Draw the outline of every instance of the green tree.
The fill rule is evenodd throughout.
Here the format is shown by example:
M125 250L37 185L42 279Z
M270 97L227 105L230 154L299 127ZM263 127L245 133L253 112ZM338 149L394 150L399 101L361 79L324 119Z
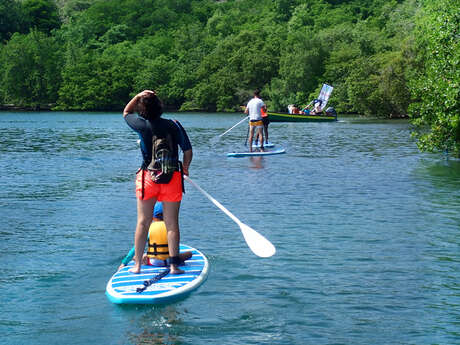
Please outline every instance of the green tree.
M22 5L26 20L30 27L46 33L48 33L52 30L60 27L60 21L58 13L58 8L53 0L25 0Z
M455 156L460 156L460 71L459 66L460 58L459 35L460 21L460 0L441 0L434 2L426 1L424 15L419 18L418 36L420 40L420 53L423 57L424 67L420 74L413 82L414 97L418 100L411 107L410 112L413 124L417 127L414 134L418 140L418 145L421 150L428 151L447 150L453 152Z
M279 38L276 30L272 31L258 24L258 30L243 30L235 35L230 35L218 41L215 48L207 55L202 60L194 75L197 84L191 89L186 91L187 104L192 108L197 107L202 109L222 111L236 109L236 105L246 102L253 89L257 87L261 88L270 82L270 78L278 69L278 54Z
M75 17L85 10L89 8L94 1L92 0L57 0L57 5L58 3L60 17L63 22L68 22L71 18Z
M23 23L21 9L20 5L17 1L13 0L2 0L0 3L0 43L4 42L10 39L11 35L16 32L23 32Z
M60 84L60 73L62 57L60 52L61 48L52 37L47 37L44 33L34 30L26 35L18 34L14 34L8 44L4 47L1 62L3 73L3 78L4 98L6 102L13 103L18 105L38 107L56 102L58 88Z
M132 44L127 42L123 42L110 47L103 51L86 50L74 47L69 47L67 53L66 62L62 72L63 79L62 84L59 90L59 99L57 109L65 109L76 110L80 109L89 110L108 109L106 110L121 109L128 100L134 84L134 77L141 69L142 63L140 59L140 55L138 51L132 49Z
M14 32L40 31L53 37L48 43L60 49L58 53L31 53L29 48L12 63L5 57L16 58L13 52L21 38L11 39L12 44L3 48L0 82L0 93L20 104L30 103L28 96L17 91L24 84L21 78L15 86L12 72L20 63L27 72L36 66L41 74L44 66L56 66L53 76L49 69L43 80L53 80L54 84L44 91L52 100L50 89L58 90L58 107L62 109L111 109L120 107L134 93L143 88L155 88L167 105L184 110L234 110L247 101L255 87L262 89L262 96L272 110L285 110L288 103L306 104L315 97L324 81L335 87L330 103L339 111L382 116L398 116L406 113L409 101L408 80L422 79L430 56L423 50L415 51L414 19L422 0L240 0L236 1L188 0L2 0L0 5L0 39L6 44ZM418 36L428 38L427 30L419 30ZM449 11L455 12L455 6L450 4ZM427 23L431 20L426 13L424 17ZM18 74L28 81L29 75ZM39 73L32 71L37 81ZM58 11L64 24L59 22ZM420 93L417 101L425 97ZM422 48L428 47L427 39Z

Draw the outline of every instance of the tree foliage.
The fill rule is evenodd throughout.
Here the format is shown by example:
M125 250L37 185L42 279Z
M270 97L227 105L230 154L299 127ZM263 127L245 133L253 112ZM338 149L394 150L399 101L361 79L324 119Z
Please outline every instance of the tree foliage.
M58 8L53 0L25 0L22 4L22 8L26 23L30 28L47 33L49 33L51 30L59 28L60 24L60 19L58 15Z
M0 94L2 102L24 105L53 103L57 109L120 109L132 95L145 88L156 89L168 107L185 110L233 111L248 100L254 88L260 88L270 110L284 111L289 103L305 105L316 97L323 83L330 83L335 88L329 103L340 113L351 112L372 116L389 117L406 116L410 105L421 148L447 148L458 151L458 36L458 16L459 0L441 0L437 2L425 0L226 0L3 0L0 4L0 60L2 68L0 76Z
M0 57L0 63L2 67L2 90L3 98L7 101L19 105L26 106L39 107L44 104L55 103L61 83L61 48L53 37L49 37L39 31L34 30L26 35L15 33L8 43L2 50Z
M425 15L420 17L418 23L419 51L423 64L419 74L412 82L417 100L411 107L411 115L414 123L417 127L415 134L418 139L419 147L423 150L432 151L443 150L452 151L456 156L460 156L460 71L459 67L460 57L460 48L459 44L460 38L460 12L458 11L460 3L458 0L442 0L435 2L427 2Z
M14 0L2 0L0 3L0 43L5 42L10 39L13 33L18 32L23 32L23 17L20 4Z

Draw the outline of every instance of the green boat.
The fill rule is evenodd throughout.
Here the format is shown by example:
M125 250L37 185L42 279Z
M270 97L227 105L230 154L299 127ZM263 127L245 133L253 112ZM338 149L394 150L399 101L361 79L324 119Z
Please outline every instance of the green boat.
M337 121L337 116L321 114L322 115L315 115L295 114L283 113L267 112L270 122L330 122Z

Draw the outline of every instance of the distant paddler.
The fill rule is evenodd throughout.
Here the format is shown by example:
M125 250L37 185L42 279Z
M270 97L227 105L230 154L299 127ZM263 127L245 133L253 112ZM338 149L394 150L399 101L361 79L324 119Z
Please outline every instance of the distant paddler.
M256 89L254 92L254 96L248 103L244 112L249 115L249 136L248 140L249 146L249 151L252 152L252 143L254 136L254 131L256 131L256 135L260 144L260 150L263 151L264 147L263 129L264 125L262 119L262 114L261 110L268 111L265 104L260 97L260 90Z

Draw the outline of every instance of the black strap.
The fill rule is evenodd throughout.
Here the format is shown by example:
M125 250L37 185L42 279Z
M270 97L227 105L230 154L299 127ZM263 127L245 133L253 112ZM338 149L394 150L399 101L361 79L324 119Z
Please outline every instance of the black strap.
M170 265L171 264L176 265L180 265L183 261L182 262L179 256L175 256L173 257L169 257L168 261Z
M167 269L163 271L154 277L149 280L144 281L143 285L145 285L141 288L138 288L137 287L136 292L141 293L146 290L149 286L157 282L167 275L169 274L170 270L168 267Z
M141 185L142 183L141 196L141 200L145 199L144 198L144 168L142 165L142 167L138 169L136 173L136 177L139 172L142 172Z
M145 187L144 186L144 178L145 180L144 175L145 172L142 168L142 173L141 171L142 177L142 195L141 199L144 200Z
M182 192L185 194L184 176L183 165L181 161L178 161L179 165L179 169L181 174L181 176Z
M162 244L152 243L154 244L149 243L148 246L149 247L148 254L153 255L155 255L168 254L169 252L168 248L168 244ZM158 251L159 248L165 248L168 250L164 251ZM153 248L153 252L149 250L152 248Z

